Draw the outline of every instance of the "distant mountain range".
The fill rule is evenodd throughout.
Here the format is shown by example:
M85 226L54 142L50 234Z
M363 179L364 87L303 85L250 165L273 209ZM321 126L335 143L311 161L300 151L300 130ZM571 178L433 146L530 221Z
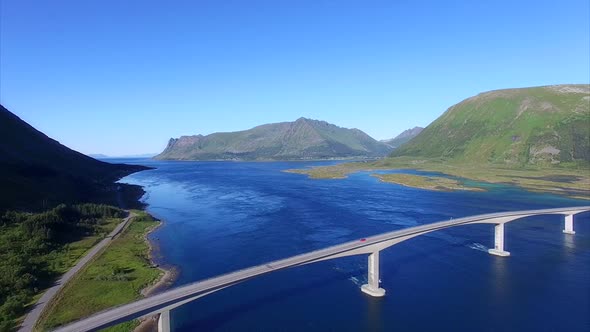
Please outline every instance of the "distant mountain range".
M590 85L555 85L550 86L489 91L467 99L451 107L413 139L392 152L392 156L407 156L439 158L467 163L488 163L514 165L555 165L565 163L588 163L590 159Z
M403 132L394 138L386 140L385 140L380 141L388 145L392 148L397 148L402 145L406 143L416 136L421 133L424 128L416 126L416 127L403 131Z
M285 122L261 125L251 129L237 132L216 133L208 135L184 136L170 140L165 150L154 158L165 160L298 160L367 157L381 157L387 155L391 150L390 146L377 141L358 129L352 129L342 128L324 121L301 118L293 122Z
M588 165L590 161L590 85L562 85L489 91L467 99L449 108L445 113L423 130L419 127L409 129L386 143L377 141L358 129L347 129L322 121L301 118L295 121L262 125L248 130L207 135L185 136L170 140L165 150L154 158L172 160L294 160L381 157L385 155L436 158L470 164L535 165ZM147 168L140 166L124 165L101 162L72 150L38 131L0 105L0 211L10 208L25 209L47 208L59 203L92 202L119 203L125 186L112 183L125 175Z
M123 188L129 188L113 182L131 173L146 169L146 167L120 164L112 164L99 161L72 150L64 146L40 132L0 105L0 211L7 209L32 209L47 208L62 203L85 202L96 202L116 204L121 201Z
M127 158L151 158L157 155L157 153L147 153L145 154L125 155L116 156L112 156L101 154L86 154L90 157L97 159L106 159Z
M87 156L88 156L95 159L105 159L110 158L109 156L102 154L87 154Z

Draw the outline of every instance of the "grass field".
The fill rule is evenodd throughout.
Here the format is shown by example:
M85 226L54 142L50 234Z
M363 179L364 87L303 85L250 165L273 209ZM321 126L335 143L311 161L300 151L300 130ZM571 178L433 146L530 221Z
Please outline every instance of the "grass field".
M405 186L438 191L454 191L458 190L477 191L485 191L480 188L466 186L454 179L436 176L427 176L408 174L371 174L383 182L399 184Z
M33 265L43 267L42 276L48 279L47 287L53 282L52 280L63 274L75 265L77 261L87 253L93 246L99 242L121 222L121 219L115 218L109 218L101 220L97 230L94 234L86 236L76 241L57 246L52 250L42 254L37 253L34 255L23 258L16 258L14 255L14 250L25 250L13 248L24 239L19 235L19 225L16 224L0 226L0 271L7 274L7 269L15 269L15 266L8 266L4 263L17 259L26 259ZM45 287L40 287L40 289L35 289L24 305L28 307L35 304L36 302L43 294ZM25 316L24 314L19 317L14 319L13 324L18 325L24 320ZM4 331L1 326L0 331ZM19 277L22 277L22 271Z
M64 245L64 247L45 256L44 261L50 266L52 271L55 271L60 274L67 272L70 268L74 266L79 259L86 254L86 252L99 242L117 226L121 221L121 219L113 218L115 219L106 219L103 224L100 225L100 232L94 235L86 237L78 241Z
M590 199L590 166L568 165L548 168L531 166L527 167L513 168L501 165L463 163L446 161L442 159L429 159L405 157L398 157L394 158L388 158L374 162L345 163L332 166L328 166L305 169L291 169L284 172L303 174L315 179L345 179L349 174L360 171L390 170L397 169L410 169L437 172L457 177L482 182L511 184L532 191L543 192L562 195L574 198Z
M140 291L160 277L161 271L151 266L148 255L149 248L144 237L147 232L158 225L158 222L146 213L141 211L135 211L139 215L133 219L126 230L117 238L94 260L67 284L40 320L37 330L45 331L114 306L130 302L141 297ZM138 323L133 320L108 329L110 331L131 331Z

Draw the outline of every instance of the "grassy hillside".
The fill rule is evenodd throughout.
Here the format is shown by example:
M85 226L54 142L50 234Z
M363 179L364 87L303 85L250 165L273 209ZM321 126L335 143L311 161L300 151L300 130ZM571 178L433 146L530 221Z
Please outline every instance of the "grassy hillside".
M343 179L353 172L398 169L414 169L444 173L462 181L470 180L492 183L510 184L534 191L554 193L579 198L590 199L590 85L557 85L551 86L491 91L477 95L451 107L441 116L410 141L393 151L391 158L385 158L375 162L351 163L307 169L293 169L286 172L305 174L312 178L323 179ZM413 175L380 176L383 181L429 189L438 186L442 179ZM443 187L449 187L445 177Z
M209 135L184 136L178 139L171 139L167 147L156 159L199 160L278 160L311 159L385 156L390 150L385 144L378 142L360 130L343 128L321 121L300 118L296 121L262 125L245 131L222 133L217 133Z
M393 152L391 156L407 156L431 158L442 158L459 162L482 164L500 164L516 166L533 165L547 166L560 164L585 163L590 162L590 85L558 85L554 86L501 90L486 92L465 100L451 107L440 117L426 128L414 139Z
M129 206L141 193L140 188L112 183L125 175L148 168L140 166L104 163L69 149L35 129L0 105L0 210L15 209L37 210L55 206L61 203L88 202L101 202L118 205L125 200Z

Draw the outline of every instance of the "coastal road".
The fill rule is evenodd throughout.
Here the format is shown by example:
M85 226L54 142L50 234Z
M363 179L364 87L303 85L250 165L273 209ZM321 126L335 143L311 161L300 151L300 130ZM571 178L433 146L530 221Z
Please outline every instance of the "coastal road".
M156 295L100 312L92 316L57 329L60 332L75 332L94 331L136 318L168 311L198 298L257 276L288 268L340 257L362 254L371 254L411 238L435 231L457 226L482 223L491 224L502 224L526 217L547 214L555 214L569 216L590 210L590 206L577 207L504 212L473 216L443 221L399 230L357 240L256 266L175 288Z
M68 281L72 279L78 272L104 248L126 227L129 222L136 215L131 211L128 216L105 238L96 245L67 272L59 279L55 283L52 287L48 289L38 301L33 305L33 309L28 313L19 330L19 332L28 332L32 331L41 315L48 305Z

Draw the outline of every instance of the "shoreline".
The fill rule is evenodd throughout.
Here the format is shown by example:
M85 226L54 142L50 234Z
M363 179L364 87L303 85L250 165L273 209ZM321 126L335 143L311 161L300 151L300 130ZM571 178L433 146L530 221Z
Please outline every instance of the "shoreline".
M138 210L132 210L133 218L118 236L112 240L111 244L84 269L67 283L61 293L59 300L47 312L46 319L38 324L43 330L65 325L103 310L107 310L119 305L145 298L140 290L150 288L166 276L165 281L170 280L171 274L167 274L150 263L150 253L153 248L146 240L146 235L160 225L160 221L152 217L144 211ZM139 323L133 320L125 323L119 330L132 331Z
M158 159L150 158L155 161L172 162L209 162L213 163L220 162L233 162L240 163L257 162L261 163L284 162L311 162L334 161L361 162L373 161L377 161L386 157L365 157L359 156L357 157L353 157L331 158L323 159L321 158L317 159L313 158L311 159Z
M178 276L179 272L178 268L171 266L161 266L156 261L156 252L158 252L159 245L153 241L149 239L149 235L158 229L163 226L163 221L158 219L159 223L158 225L154 227L144 234L144 240L148 246L148 256L150 265L161 271L160 277L151 284L142 289L140 293L144 299L145 298L158 293L167 289L172 285ZM140 323L134 328L133 332L146 332L157 331L157 327L159 314L154 315L139 319ZM149 214L145 209L144 212Z
M56 279L52 286L44 290L32 305L32 309L25 314L23 319L19 324L18 329L23 331L36 330L40 323L46 319L46 314L56 305L70 281L75 279L83 271L98 257L103 253L120 234L126 230L130 223L137 215L133 212L129 210L127 216L105 237L101 239L97 237L95 244L86 251L71 268Z
M412 170L443 174L447 176L454 177L466 180L491 184L501 184L513 186L526 191L557 195L573 199L590 200L590 190L587 189L590 182L588 175L580 172L588 171L588 168L544 168L540 167L532 168L511 168L488 164L476 165L462 165L449 163L442 161L423 159L415 160L402 157L396 157L372 163L343 163L330 166L316 166L309 168L296 168L281 170L284 172L304 175L311 179L347 179L352 173L363 172L371 172L383 170Z
M411 174L396 173L392 174L382 174L374 173L369 176L376 178L381 182L395 184L410 188L415 188L424 190L444 192L470 191L477 192L482 192L487 190L480 188L467 186L454 179L437 176L431 176Z

